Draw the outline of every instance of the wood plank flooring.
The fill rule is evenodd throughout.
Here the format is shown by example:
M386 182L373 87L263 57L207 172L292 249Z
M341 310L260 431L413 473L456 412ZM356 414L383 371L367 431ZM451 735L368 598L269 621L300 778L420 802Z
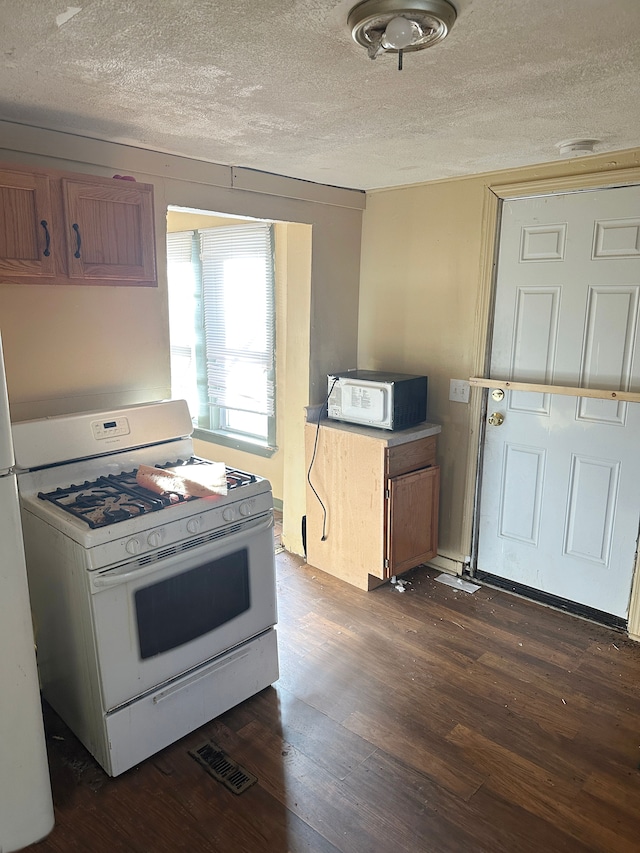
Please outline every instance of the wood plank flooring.
M107 777L56 716L47 708L46 723L57 823L48 839L27 849L33 853L175 853L461 853L636 853L640 848L640 647L622 634L486 587L471 595L435 582L436 573L423 567L406 575L412 585L402 594L389 585L363 593L281 552L277 557L281 679L274 685L115 780ZM210 738L259 780L237 796L209 776L187 752Z

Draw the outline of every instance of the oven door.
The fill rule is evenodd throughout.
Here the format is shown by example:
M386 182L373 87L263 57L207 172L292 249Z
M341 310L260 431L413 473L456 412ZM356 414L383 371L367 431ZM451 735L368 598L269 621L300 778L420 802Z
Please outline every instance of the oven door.
M234 525L228 532L202 544L187 542L180 549L172 548L159 553L158 558L145 564L143 560L90 574L90 584L96 655L99 668L104 710L110 710L191 669L273 626L277 621L273 533L273 517L271 513Z

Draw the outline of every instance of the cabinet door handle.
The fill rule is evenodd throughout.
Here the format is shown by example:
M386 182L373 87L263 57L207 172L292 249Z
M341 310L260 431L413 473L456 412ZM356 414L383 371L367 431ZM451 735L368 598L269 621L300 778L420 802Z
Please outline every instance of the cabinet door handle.
M43 219L40 224L44 228L46 244L43 253L44 257L49 257L51 253L50 250L50 234L48 229L48 225L47 221Z
M80 252L81 246L81 238L78 224L74 223L71 228L75 231L76 237L76 250L73 256L78 260L81 256Z

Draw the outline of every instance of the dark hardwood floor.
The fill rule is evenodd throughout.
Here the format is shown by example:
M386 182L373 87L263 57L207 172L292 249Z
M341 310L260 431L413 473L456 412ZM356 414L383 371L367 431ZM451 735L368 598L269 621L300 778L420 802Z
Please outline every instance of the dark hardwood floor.
M274 685L115 780L107 777L56 716L47 709L46 723L57 823L48 839L27 849L32 853L111 852L335 853L518 853L565 852L636 853L640 848L640 648L622 634L486 587L471 595L435 582L435 572L422 567L406 575L412 584L403 595L388 584L366 594L280 553L278 559L281 679ZM187 753L210 738L259 780L238 796L207 774Z

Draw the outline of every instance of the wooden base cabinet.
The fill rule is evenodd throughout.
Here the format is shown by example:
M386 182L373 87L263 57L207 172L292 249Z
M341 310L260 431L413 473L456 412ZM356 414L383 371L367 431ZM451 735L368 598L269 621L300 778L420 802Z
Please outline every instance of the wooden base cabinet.
M438 425L426 424L396 433L322 420L320 426L308 422L305 427L307 471L313 458L307 495L306 550L309 564L365 590L371 589L387 580L435 557L437 553L437 537L440 469L436 464L436 435L441 431ZM322 500L324 510L311 486Z

